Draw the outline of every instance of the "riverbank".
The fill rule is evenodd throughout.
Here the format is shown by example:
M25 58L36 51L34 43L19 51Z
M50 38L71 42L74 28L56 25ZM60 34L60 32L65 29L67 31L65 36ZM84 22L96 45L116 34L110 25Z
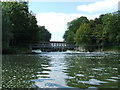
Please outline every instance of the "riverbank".
M30 49L28 47L24 47L17 46L13 47L10 47L6 49L2 50L2 54L25 54L32 53Z
M16 46L14 47L10 47L6 49L5 48L2 52L2 54L37 54L39 52L43 52L41 50L37 51L39 50L31 50L31 49L27 47ZM119 53L120 51L120 49L118 48L106 48L102 49L97 49L91 52L97 52L110 53ZM73 50L68 50L65 52L76 52L74 53L81 52L89 52L91 51L87 51ZM46 50L46 52L47 52L47 51Z
M120 51L103 51L98 50L94 51L94 52L98 53L96 52L107 53L120 53ZM71 50L73 51L69 50L66 52L71 53L80 53L81 52L82 53L86 51L79 51ZM92 53L88 51L87 51L87 53Z
M77 49L72 51L86 52L103 52L108 53L106 52L113 53L120 52L120 46L106 46L102 47L81 47L75 48Z

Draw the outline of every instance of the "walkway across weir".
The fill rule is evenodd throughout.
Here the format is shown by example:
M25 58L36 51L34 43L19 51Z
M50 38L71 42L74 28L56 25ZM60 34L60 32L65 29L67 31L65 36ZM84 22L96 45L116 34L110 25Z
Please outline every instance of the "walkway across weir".
M52 41L48 42L42 41L44 42L40 42L36 44L33 44L32 46L32 50L39 49L42 51L48 51L46 52L57 51L61 51L74 50L76 46L75 46L72 44L66 44L66 42L62 41Z

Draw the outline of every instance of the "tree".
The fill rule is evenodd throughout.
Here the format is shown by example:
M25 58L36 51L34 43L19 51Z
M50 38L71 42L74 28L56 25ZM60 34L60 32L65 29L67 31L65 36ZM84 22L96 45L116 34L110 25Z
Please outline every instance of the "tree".
M35 16L31 11L28 15L28 24L29 22L28 26L29 25L27 30L26 31L25 35L26 33L26 40L24 41L29 41L26 43L34 43L39 41L39 26L38 28L37 21Z
M2 3L2 49L5 49L9 47L10 40L12 39L13 34L11 32L12 26L11 28L11 23L8 13L9 15L9 9L7 5L5 4L7 3Z
M26 47L27 45L27 48L29 44L32 44L36 42L45 41L49 41L51 37L51 35L49 31L42 26L38 26L37 23L37 21L35 15L31 12L28 11L28 2L21 2L18 1L14 2L2 2L2 6L3 12L2 16L3 20L2 26L3 28L2 27L3 32L2 32L3 48L4 46L3 50L9 48L11 45L14 49L14 47L21 47L19 46Z
M50 41L51 37L51 33L44 27L46 26L39 26L39 41Z
M5 2L9 5L10 12L9 17L10 15L10 19L12 23L12 29L13 27L12 32L14 34L13 39L11 41L13 45L17 45L27 42L26 37L27 37L26 33L28 30L29 25L29 21L28 14L29 14L28 9L28 3L26 2L7 2L9 3Z
M76 32L81 25L85 23L88 23L89 21L86 17L82 16L82 17L72 20L74 21L68 22L67 26L68 26L67 30L64 35L63 37L66 42L69 43L74 44L74 37L76 33Z
M82 24L79 29L78 29L74 38L76 44L79 45L81 44L86 45L91 43L91 37L92 37L91 33L91 29L89 25L90 24Z
M117 13L109 14L104 15L103 20L102 18L103 22L103 34L108 37L107 38L106 40L108 41L105 43L109 44L113 44L113 45L118 43L119 42L120 42L119 36L120 34L119 29L120 31L120 23L119 19L120 17L118 13L120 12Z

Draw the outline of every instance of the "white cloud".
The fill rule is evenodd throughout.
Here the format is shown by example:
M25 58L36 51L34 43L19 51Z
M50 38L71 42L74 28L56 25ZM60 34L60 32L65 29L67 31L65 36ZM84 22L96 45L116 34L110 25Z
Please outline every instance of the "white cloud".
M67 23L73 20L74 19L76 19L78 17L85 16L89 18L87 19L92 19L99 16L99 15L90 16L81 14L68 14L62 13L48 12L50 13L46 12L48 13L40 13L36 15L37 21L38 21L38 25L45 26L47 30L48 29L50 32L51 34L52 32L52 39L50 40L57 40L55 41L63 40L62 37L64 33L67 28Z
M82 11L89 12L87 13L100 12L113 11L117 11L118 9L118 4L119 0L102 0L104 1L99 1L86 5L81 5L77 7L77 10Z

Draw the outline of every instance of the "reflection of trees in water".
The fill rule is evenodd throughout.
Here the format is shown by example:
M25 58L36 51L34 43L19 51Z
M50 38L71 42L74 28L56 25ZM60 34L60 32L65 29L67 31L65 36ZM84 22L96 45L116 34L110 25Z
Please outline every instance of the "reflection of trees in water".
M68 86L75 87L84 88L92 86L96 86L94 85L87 84L80 82L83 81L89 81L91 78L91 80L96 79L96 80L107 81L104 79L107 79L111 77L119 77L117 76L118 74L117 68L118 62L118 57L111 56L110 58L110 56L102 57L89 57L89 58L78 56L73 56L69 57L65 57L67 58L65 59L68 67L65 71L65 73L67 73L68 78L66 78L66 82Z
M3 70L2 76L3 80L2 83L2 87L7 88L27 88L32 87L30 86L34 83L29 81L31 80L36 79L37 79L38 71L39 73L41 72L45 69L44 68L49 66L49 62L48 58L32 55L28 56L30 55L7 55L3 56L2 68ZM45 65L47 66L42 66Z

